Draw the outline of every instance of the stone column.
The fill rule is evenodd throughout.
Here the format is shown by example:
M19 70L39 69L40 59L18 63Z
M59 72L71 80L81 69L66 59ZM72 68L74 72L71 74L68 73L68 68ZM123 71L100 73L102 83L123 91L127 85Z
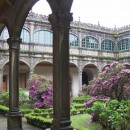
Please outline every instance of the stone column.
M0 95L2 93L3 81L3 69L0 69Z
M79 70L78 73L79 85L79 93L83 92L82 91L82 70Z
M20 38L16 38L12 37L7 40L7 41L9 45L9 111L7 115L7 124L8 128L6 129L11 130L22 130L22 115L20 111L19 110L19 71L18 73L19 67L19 53L21 40Z
M30 69L29 74L29 79L32 79L32 77L34 73L34 69Z
M51 129L54 130L73 130L72 126L71 128L70 113L70 93L69 74L69 35L70 23L72 20L72 14L67 12L60 12L53 14L49 15L49 20L52 26L53 34L53 110L54 114L53 119L53 125Z

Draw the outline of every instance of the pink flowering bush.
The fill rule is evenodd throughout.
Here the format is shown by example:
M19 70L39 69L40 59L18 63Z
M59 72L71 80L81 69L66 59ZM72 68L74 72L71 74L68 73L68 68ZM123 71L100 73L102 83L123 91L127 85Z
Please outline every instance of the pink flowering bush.
M52 82L52 78L48 78L44 76L38 75L33 75L32 79L29 79L28 84L30 98L33 102L35 108L52 108L53 101L53 97Z
M127 68L123 65L117 62L113 62L110 66L111 67L106 67L104 71L95 79L93 80L91 85L89 87L91 88L88 93L92 96L101 96L110 97L112 99L118 99L116 100L121 101L123 99L130 99L130 69L125 69Z

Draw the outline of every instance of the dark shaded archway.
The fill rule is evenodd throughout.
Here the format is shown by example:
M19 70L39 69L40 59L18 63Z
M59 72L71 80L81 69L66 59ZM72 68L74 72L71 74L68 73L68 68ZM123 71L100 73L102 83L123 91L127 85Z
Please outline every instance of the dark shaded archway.
M92 80L96 77L97 77L99 69L98 69L96 65L92 64L88 64L84 66L82 74L82 85L85 85L83 84L87 85L90 83L88 82Z
M88 76L86 72L84 70L82 73L82 85L88 85L89 80L88 82Z

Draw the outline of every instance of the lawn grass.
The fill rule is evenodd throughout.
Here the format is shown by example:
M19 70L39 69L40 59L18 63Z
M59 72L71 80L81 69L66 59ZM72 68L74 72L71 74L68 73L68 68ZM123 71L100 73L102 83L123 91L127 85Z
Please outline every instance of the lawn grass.
M77 115L71 116L71 119L73 128L75 128L77 130L103 130L101 125L97 123L90 122L90 119L91 115L87 114L79 114L81 115Z

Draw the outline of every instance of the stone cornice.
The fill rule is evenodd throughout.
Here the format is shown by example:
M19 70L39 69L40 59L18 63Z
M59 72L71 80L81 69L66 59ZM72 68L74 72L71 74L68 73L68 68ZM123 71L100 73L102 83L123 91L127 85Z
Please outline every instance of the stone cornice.
M110 28L99 25L89 23L85 23L78 21L72 21L70 26L73 27L78 28L82 30L83 29L96 31L101 32L113 34L113 33L117 34L115 33L123 33L129 31L130 31L130 25L128 25L118 28ZM48 18L48 16L40 14L35 14L37 13L30 12L28 15L27 20L35 21L40 22L46 23L45 22L49 23Z

